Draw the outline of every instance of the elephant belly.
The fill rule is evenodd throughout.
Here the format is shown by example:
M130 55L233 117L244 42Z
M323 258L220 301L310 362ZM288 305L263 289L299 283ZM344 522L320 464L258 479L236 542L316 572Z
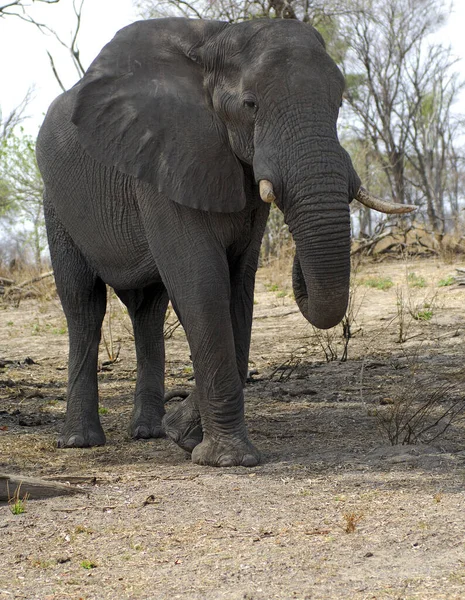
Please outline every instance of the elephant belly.
M157 267L148 245L143 228L136 214L129 214L125 210L123 214L113 216L110 222L97 217L84 223L82 228L74 222L69 229L71 236L89 262L105 283L117 289L138 289L160 280Z
M73 224L69 230L72 237L78 247L104 282L117 289L138 289L160 280L158 270L144 235L143 230L137 223L131 223L127 215L124 220L125 227L116 228L117 222L105 227L103 231L98 220L91 223L87 222L86 226L82 228Z
M94 185L88 180L86 187L76 186L74 190L47 190L47 196L51 199L59 220L88 262L105 283L117 289L137 289L160 281L157 266L148 245L145 232L135 200L127 190L127 184L122 181L110 183L109 178L103 186ZM124 177L118 173L117 178Z

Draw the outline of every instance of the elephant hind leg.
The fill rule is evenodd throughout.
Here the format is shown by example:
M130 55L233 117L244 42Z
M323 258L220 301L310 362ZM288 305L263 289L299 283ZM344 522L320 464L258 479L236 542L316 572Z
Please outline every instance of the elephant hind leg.
M102 323L106 308L106 288L104 282L95 273L56 217L52 207L46 202L44 203L49 244L57 289L68 324L69 344L67 410L64 428L58 440L58 447L87 447L105 444L105 435L101 426L98 411L98 393L97 372L98 352Z
M161 423L164 413L164 361L165 357L163 333L164 320L168 302L167 291L162 283L157 283L141 290L117 291L118 295L128 308L133 326L137 359L137 379L133 413L129 430L131 437L135 439L155 438L164 436L164 430Z

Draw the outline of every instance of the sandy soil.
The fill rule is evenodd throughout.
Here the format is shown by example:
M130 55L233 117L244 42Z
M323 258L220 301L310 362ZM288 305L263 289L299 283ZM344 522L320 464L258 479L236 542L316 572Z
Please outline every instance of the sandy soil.
M459 267L432 260L366 264L357 271L348 362L326 361L325 354L343 356L342 328L328 334L316 333L299 314L283 277L273 269L259 271L250 367L258 371L246 388L247 420L251 439L262 451L263 463L257 468L214 469L193 465L187 455L168 440L132 441L127 436L135 376L135 360L128 319L115 300L112 305L113 338L121 348L119 360L99 371L102 418L108 441L104 448L56 450L55 440L64 419L67 348L66 325L58 301L26 300L18 306L0 304L0 359L11 360L0 371L0 471L82 483L83 495L27 502L24 514L14 516L7 504L0 505L0 598L51 599L283 599L465 599L465 453L463 421L457 418L443 434L433 440L443 422L433 425L446 408L463 409L463 348L465 332L465 287L437 285ZM179 328L167 343L167 388L192 386L192 368L184 335ZM391 445L396 422L426 404L431 410L419 425L432 425L416 445ZM368 287L367 282L388 278L395 284L386 290ZM101 362L109 358L102 344Z

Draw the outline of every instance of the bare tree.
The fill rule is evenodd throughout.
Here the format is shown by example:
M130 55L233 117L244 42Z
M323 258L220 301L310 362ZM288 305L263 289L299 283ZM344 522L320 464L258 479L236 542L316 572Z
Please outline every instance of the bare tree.
M73 0L73 8L75 19L75 24L68 41L64 40L57 32L48 25L38 20L32 16L29 10L34 3L51 4L56 4L61 0L31 0L33 4L24 0L16 0L0 6L0 17L14 16L36 27L43 33L47 35L51 35L57 42L69 52L74 67L79 78L85 73L85 68L81 60L80 53L78 46L78 37L80 30L84 0ZM55 61L51 53L47 51L51 67L58 84L64 92L66 88L58 72Z
M26 93L22 101L14 108L10 112L5 118L0 107L0 144L10 136L15 128L18 126L27 118L26 111L33 98L34 92L34 88L30 87Z
M182 16L190 18L206 18L224 20L230 22L238 22L254 18L275 18L296 19L306 22L328 22L331 16L345 13L344 0L192 0L136 0L134 4L139 10L142 17L149 18L168 16Z
M426 211L429 224L440 240L445 233L446 223L445 205L448 198L453 218L458 218L458 201L457 174L461 162L455 142L459 128L463 125L462 121L452 115L452 104L465 83L459 81L457 74L450 71L457 61L450 56L450 51L440 47L431 47L424 61L418 55L415 64L416 68L411 70L408 88L414 87L416 101L412 113L412 121L408 131L408 142L407 157L414 173L411 183L421 190L426 202Z
M81 60L78 45L78 36L80 31L82 16L82 11L84 3L84 0L77 1L73 0L73 8L75 19L75 24L73 32L72 30L70 41L66 42L60 37L56 31L45 25L37 23L33 23L40 29L53 35L58 42L68 51L71 57L73 65L79 78L83 76L86 70ZM67 91L58 72L55 62L51 53L47 51L53 73L62 91Z
M42 201L43 185L35 158L35 144L33 138L23 133L21 128L14 129L10 128L6 136L0 139L0 223L4 232L12 239L21 240L25 248L29 250L37 267L41 266L42 253L46 246L46 241Z
M27 10L31 5L31 3L24 0L13 0L4 4L0 4L0 17L14 16L28 21L29 17L27 11ZM45 4L56 4L61 0L32 0L33 4L35 2Z
M368 139L375 159L383 168L386 178L387 194L401 202L425 202L429 225L437 233L444 232L444 200L449 194L448 187L450 180L448 176L452 163L458 168L459 164L454 134L460 124L453 120L451 107L463 85L453 71L455 62L450 49L430 42L428 36L444 23L447 13L439 0L393 0L387 3L382 0L355 0L351 3L352 11L341 19L341 30L348 43L342 66L348 83L346 98L352 117L352 131L357 138Z

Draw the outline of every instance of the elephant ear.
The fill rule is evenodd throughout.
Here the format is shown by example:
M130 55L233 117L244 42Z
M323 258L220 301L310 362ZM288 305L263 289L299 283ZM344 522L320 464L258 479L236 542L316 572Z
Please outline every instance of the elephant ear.
M206 211L223 212L239 211L245 207L244 179L242 167L231 149L226 128L214 113L208 92L204 86L205 71L197 58L202 47L227 27L227 23L198 21L183 19L154 19L135 23L119 31L110 43L105 46L92 64L79 84L72 120L77 127L80 144L96 160L150 184L167 197L182 205Z

